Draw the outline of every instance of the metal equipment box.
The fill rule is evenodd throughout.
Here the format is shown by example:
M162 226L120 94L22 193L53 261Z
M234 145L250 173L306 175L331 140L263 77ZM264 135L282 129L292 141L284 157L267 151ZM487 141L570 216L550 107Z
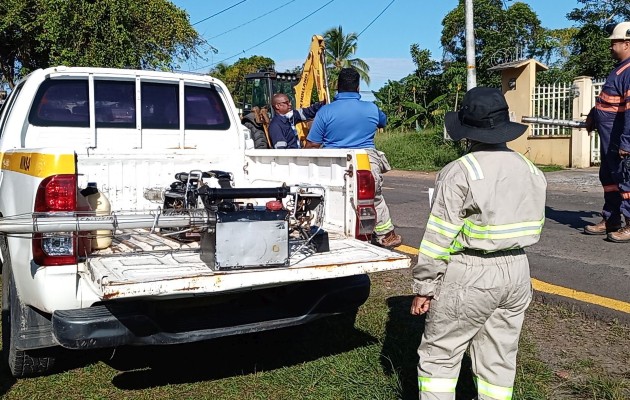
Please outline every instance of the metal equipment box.
M201 239L201 258L212 270L223 270L252 268L283 267L289 265L289 229L286 210L273 211L256 209L246 209L237 211L225 212L220 211L216 213L217 218L215 232L203 232Z

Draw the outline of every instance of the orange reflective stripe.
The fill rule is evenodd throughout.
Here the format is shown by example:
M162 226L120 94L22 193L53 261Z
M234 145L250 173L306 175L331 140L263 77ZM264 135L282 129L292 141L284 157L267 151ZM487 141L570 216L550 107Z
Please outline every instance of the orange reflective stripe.
M603 186L604 192L618 192L619 190L619 189L618 185L614 184L612 185L605 185Z
M610 95L602 91L599 95L599 99L605 102L612 104L618 104L622 103L623 100L621 96L618 96Z
M630 200L630 192L621 192L621 195L624 200Z
M627 63L616 72L616 75L619 75L628 68L630 67L630 63Z
M599 110L606 112L617 113L624 113L626 109L625 104L623 105L610 105L599 103L596 104L596 109Z

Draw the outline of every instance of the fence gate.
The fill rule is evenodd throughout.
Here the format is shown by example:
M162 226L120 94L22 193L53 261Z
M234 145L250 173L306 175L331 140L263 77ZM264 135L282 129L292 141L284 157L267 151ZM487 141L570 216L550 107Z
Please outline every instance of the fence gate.
M572 88L572 83L558 83L556 84L535 86L532 96L532 108L533 116L553 119L572 120L574 92ZM571 128L541 124L531 124L531 134L534 136L550 136L571 135Z

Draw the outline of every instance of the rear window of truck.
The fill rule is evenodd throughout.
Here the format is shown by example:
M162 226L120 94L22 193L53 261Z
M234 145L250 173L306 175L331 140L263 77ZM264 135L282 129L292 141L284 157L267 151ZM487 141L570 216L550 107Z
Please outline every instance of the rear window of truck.
M89 127L88 86L88 80L46 80L40 87L35 98L34 104L29 115L29 122L34 125L41 126Z
M185 86L185 128L193 130L196 129L214 129L225 130L229 128L230 124L226 109L216 89L212 88L192 86Z
M90 127L89 87L87 79L62 79L60 80L46 80L40 87L35 98L34 104L29 115L29 122L34 125L41 126ZM119 128L136 128L136 81L114 80L105 80L96 78L94 82L94 107L96 127ZM219 93L215 87L184 85L184 125L187 130L225 130L231 127L227 111ZM141 82L141 127L145 129L179 129L180 123L179 96L179 86L175 83L163 83Z

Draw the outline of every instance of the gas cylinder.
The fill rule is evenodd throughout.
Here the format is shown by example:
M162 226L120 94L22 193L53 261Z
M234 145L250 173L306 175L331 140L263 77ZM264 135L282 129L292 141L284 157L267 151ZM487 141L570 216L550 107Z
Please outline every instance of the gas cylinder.
M96 182L89 182L86 189L82 192L90 205L92 211L94 211L96 216L110 215L111 209L111 204L107 198L98 188ZM111 244L112 240L112 232L109 230L98 230L94 232L94 237L92 240L92 248L96 250L108 248Z

